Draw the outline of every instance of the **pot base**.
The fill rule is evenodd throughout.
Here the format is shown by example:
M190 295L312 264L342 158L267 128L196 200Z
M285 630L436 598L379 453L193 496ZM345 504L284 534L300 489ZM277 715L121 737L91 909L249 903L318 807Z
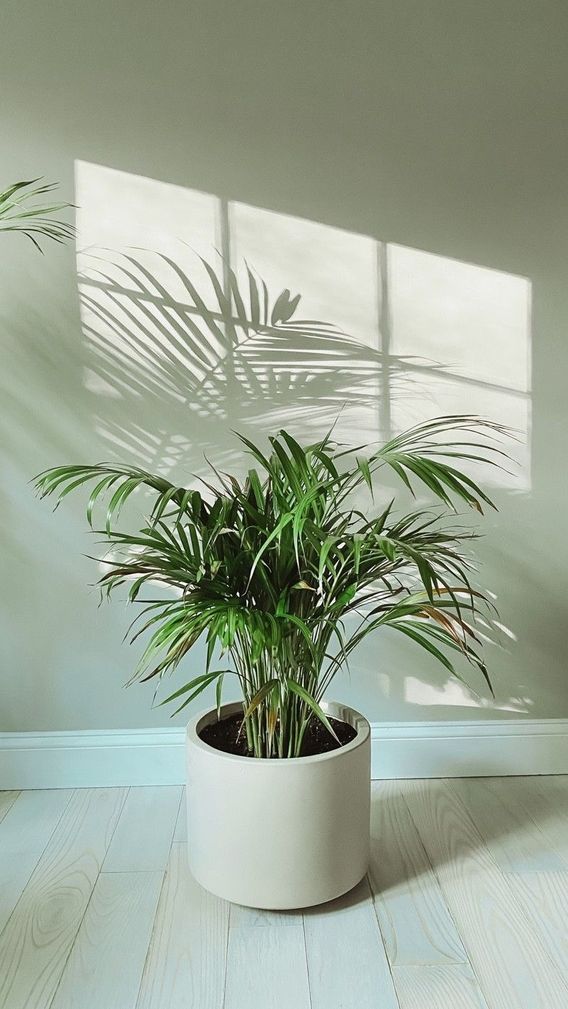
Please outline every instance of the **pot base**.
M307 911L312 908L333 902L356 888L366 875L368 868L368 863L362 874L353 882L345 888L337 889L330 892L324 897L320 892L318 899L314 899L307 903L298 904L294 903L290 904L286 903L278 904L249 903L243 899L237 899L214 889L198 878L192 869L192 874L197 883L214 896L242 907L258 910L274 912L282 911L297 912Z

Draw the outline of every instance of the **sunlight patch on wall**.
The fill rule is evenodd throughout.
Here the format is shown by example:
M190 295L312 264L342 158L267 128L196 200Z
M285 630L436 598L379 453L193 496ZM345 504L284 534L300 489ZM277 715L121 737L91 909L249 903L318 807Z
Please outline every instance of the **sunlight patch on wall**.
M303 313L307 318L329 320L361 343L376 348L378 324L377 244L374 239L308 220L278 213L231 201L229 224L232 256L242 276L244 261L253 264L268 284L280 290L285 287L303 292Z
M320 437L338 417L337 436L349 445L388 437L408 425L442 413L477 413L517 428L520 438L513 475L493 471L474 474L488 483L523 491L530 487L530 282L524 278L381 241L374 238L86 162L76 162L78 265L83 329L90 359L84 382L92 393L98 430L111 452L171 475L201 468L203 450L228 463L234 444L230 429L261 433L287 426L305 440ZM303 297L290 318L271 323L270 311L285 288L291 304L298 293ZM269 307L266 324L258 324L264 297ZM200 256L213 267L218 281L213 281Z
M517 466L510 475L478 471L476 475L488 482L521 489L529 486L530 456L530 360L531 338L531 283L525 278L396 245L388 245L388 268L391 315L391 354L396 355L423 357L427 368L420 367L419 394L416 398L401 398L393 404L393 429L400 430L426 419L436 412L442 414L471 413L495 419L518 432L520 443L509 448Z
M435 685L412 676L406 676L404 680L404 700L409 703L424 706L441 706L486 708L490 710L508 711L519 713L528 713L529 707L521 701L511 701L507 703L497 704L491 699L477 696L464 685L455 679L449 680L444 685Z
M391 292L392 328L392 349L394 353L416 355L441 363L453 374L526 393L530 387L530 282L525 278L396 245L389 245L389 283Z
M287 336L287 346L273 347L266 359L274 377L288 374L292 383L301 376L320 376L321 399L326 405L322 414L316 382L305 405L302 422L314 437L321 437L342 411L337 431L348 442L374 442L378 437L381 360L379 334L378 268L377 243L372 238L315 222L232 201L228 207L231 260L241 281L245 281L246 263L253 265L270 289L302 292L301 314L305 319L328 321L354 342L352 349L336 340L307 342ZM281 423L299 421L292 415Z

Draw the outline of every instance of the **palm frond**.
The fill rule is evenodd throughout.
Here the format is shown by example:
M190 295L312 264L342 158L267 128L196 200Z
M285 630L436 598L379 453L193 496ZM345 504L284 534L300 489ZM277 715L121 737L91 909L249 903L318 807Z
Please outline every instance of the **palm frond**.
M132 640L149 633L148 642L133 679L160 681L175 669L200 638L207 643L207 670L168 695L166 702L182 699L181 709L214 682L219 706L226 671L238 675L243 695L243 715L251 748L258 756L298 756L309 719L327 721L320 702L333 677L367 634L389 626L437 660L448 674L463 677L455 658L472 664L492 689L480 646L493 622L490 599L471 584L470 529L448 524L446 515L465 503L480 513L494 502L455 461L501 465L504 427L472 416L442 417L410 429L367 456L357 454L351 462L329 434L314 445L302 445L285 430L270 438L266 451L243 435L239 437L253 464L244 480L214 470L206 499L196 487L183 487L135 466L106 463L54 467L35 479L38 494L59 503L72 491L90 485L86 516L90 525L104 499L102 539L113 550L99 584L105 595L127 586L129 602L142 604ZM385 466L395 473L406 487L420 484L438 506L395 515L393 501L371 518L359 509L359 490L378 491ZM122 507L142 488L152 498L148 521L134 534L118 529ZM251 313L265 318L266 302L251 273ZM271 309L271 318L285 321L294 301L285 291ZM144 590L160 583L179 595L165 600L144 599ZM229 654L233 668L211 670L212 658ZM348 636L342 620L348 615L360 615L360 625ZM477 620L483 620L483 634L478 633Z
M43 252L40 243L41 238L63 244L75 237L75 226L59 218L60 212L70 209L73 205L66 202L46 202L46 198L58 188L57 184L43 183L41 178L17 182L0 193L0 231L19 232L29 239L39 252Z

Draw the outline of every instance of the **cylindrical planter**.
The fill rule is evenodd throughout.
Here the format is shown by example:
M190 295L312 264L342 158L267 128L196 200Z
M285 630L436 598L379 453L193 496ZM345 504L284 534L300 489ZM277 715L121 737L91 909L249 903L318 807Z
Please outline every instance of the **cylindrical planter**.
M370 823L370 727L366 719L351 708L330 702L322 705L327 714L355 726L357 734L352 741L338 749L312 756L286 759L266 759L237 756L217 750L201 740L198 732L217 718L216 709L200 714L189 723L187 731L188 784L187 793L189 866L195 878L207 890L227 900L252 907L275 909L301 908L329 901L354 887L364 875L368 867ZM243 711L242 704L235 703L222 706L221 718Z

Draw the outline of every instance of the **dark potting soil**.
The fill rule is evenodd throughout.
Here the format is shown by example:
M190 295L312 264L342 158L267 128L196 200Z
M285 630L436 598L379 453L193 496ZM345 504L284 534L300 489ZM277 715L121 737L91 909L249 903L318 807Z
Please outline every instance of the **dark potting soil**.
M200 733L200 738L206 743L216 749L236 755L253 757L254 755L248 748L245 730L242 726L242 717L239 713L218 721L215 721L204 727ZM301 756L310 756L337 749L351 741L356 735L356 729L347 723L333 718L328 719L339 739L339 744L319 720L314 718L308 725L304 737Z

